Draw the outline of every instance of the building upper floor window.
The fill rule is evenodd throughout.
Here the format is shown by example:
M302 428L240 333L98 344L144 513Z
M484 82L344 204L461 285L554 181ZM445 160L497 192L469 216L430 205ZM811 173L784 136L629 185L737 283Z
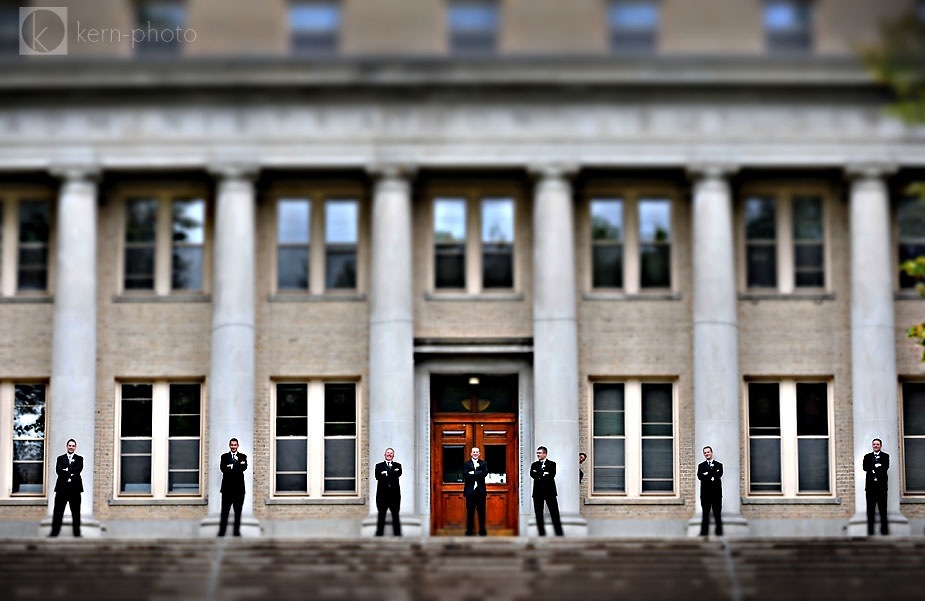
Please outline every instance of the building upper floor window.
M289 7L289 18L291 50L294 55L303 56L328 56L336 54L338 50L341 25L341 6L339 0L294 0Z
M925 255L925 201L913 196L900 199L896 209L896 221L894 230L897 241L897 264L912 260ZM899 289L914 289L919 282L900 269L898 279Z
M787 379L779 381L749 381L747 385L748 479L748 494L793 497L800 495L830 495L832 491L832 409L829 382L820 380L796 380Z
M917 14L918 18L921 23L925 24L925 0L919 0L917 8Z
M277 290L281 292L299 291L320 294L327 292L354 291L358 290L358 255L360 240L360 202L358 196L340 192L319 191L304 195L280 195L276 202L277 267Z
M634 189L626 189L617 194L595 194L589 199L591 290L617 290L629 293L637 293L643 291L672 289L672 199L670 195Z
M203 407L201 382L123 382L118 386L117 413L117 495L162 498L170 496L200 496L202 492L202 433Z
M160 56L165 57L178 56L181 52L181 43L183 39L183 29L186 25L187 11L185 0L142 0L136 3L135 16L135 26L138 32L145 34L137 41L133 40L135 51L138 56Z
M0 6L0 57L4 57L15 56L19 54L20 46L20 14L19 3L5 3Z
M318 497L330 495L358 495L358 423L357 384L353 382L328 382L313 380L302 382L277 382L274 387L272 434L273 440L273 494L281 496L299 496Z
M498 45L499 9L496 0L449 0L447 15L447 29L449 33L450 54L461 56L482 56L496 54Z
M152 293L164 295L180 292L202 293L206 291L205 276L207 272L208 256L206 242L208 233L207 206L205 196L195 189L177 187L173 189L166 188L159 191L133 190L125 194L124 207L124 243L122 288L125 293Z
M592 383L592 473L591 486L592 494L605 495L623 495L634 497L645 495L676 495L678 466L676 447L677 429L677 405L674 382L630 380Z
M917 381L902 382L901 388L902 459L903 457L902 490L904 495L925 495L925 382Z
M433 284L435 290L454 290L474 294L493 291L515 290L516 278L516 203L513 196L472 190L460 195L437 195L433 202L433 241L434 245Z
M52 232L52 201L45 190L30 190L0 192L0 294L4 296L25 295L49 292L51 282Z
M659 6L657 0L610 0L607 11L611 51L618 54L644 54L653 53L657 46L659 21Z
M791 293L797 290L825 289L827 285L827 268L825 203L826 195L822 189L792 187L756 190L746 194L743 207L744 235L744 279L746 289L771 289L783 293Z
M813 48L813 27L812 4L810 0L765 0L763 14L766 44L768 51L774 54L797 54L810 52Z
M44 496L46 492L46 472L45 468L47 448L46 439L47 421L47 387L45 383L0 382L0 430L5 433L0 439L4 442L0 449L0 499L28 496Z

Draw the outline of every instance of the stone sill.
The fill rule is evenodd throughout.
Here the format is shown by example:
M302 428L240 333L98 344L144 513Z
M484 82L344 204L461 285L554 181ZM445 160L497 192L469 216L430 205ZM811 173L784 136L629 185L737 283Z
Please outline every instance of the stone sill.
M36 296L21 296L0 297L0 304L50 304L54 302L54 297L50 295Z
M894 292L894 301L920 301L925 300L925 297L924 297L913 291L903 291L899 292Z
M499 301L504 302L519 301L523 301L525 297L523 293L514 292L506 293L476 293L454 292L441 293L433 292L427 292L424 296L425 300L430 301Z
M767 292L744 292L738 294L738 300L743 301L750 301L754 303L761 301L809 301L817 303L836 300L836 295L834 292L828 293L823 292L817 293L781 293L769 291Z
M682 294L669 292L659 293L632 293L632 294L617 292L585 292L582 296L582 300L589 301L678 301L682 300Z
M634 506L645 505L670 505L672 506L685 504L685 499L678 497L618 497L586 497L582 500L584 505L630 505Z
M48 506L48 499L44 497L35 497L33 498L13 498L0 500L0 507L5 506Z
M901 497L900 504L916 505L917 504L925 504L925 497Z
M267 301L272 303L277 302L361 302L366 301L366 293L346 293L342 294L334 293L319 294L299 293L279 293L277 294L267 294Z
M302 505L366 505L366 497L349 497L345 498L339 497L312 498L296 497L288 498L284 497L278 497L274 498L269 498L265 499L265 505L269 506Z
M173 498L161 499L145 497L146 498L121 498L108 500L108 505L113 506L204 506L208 504L208 500L203 498Z
M211 295L207 294L182 294L160 295L151 294L149 295L112 295L112 303L204 303L211 302Z
M840 505L842 502L840 497L800 497L796 498L788 497L741 497L741 505Z

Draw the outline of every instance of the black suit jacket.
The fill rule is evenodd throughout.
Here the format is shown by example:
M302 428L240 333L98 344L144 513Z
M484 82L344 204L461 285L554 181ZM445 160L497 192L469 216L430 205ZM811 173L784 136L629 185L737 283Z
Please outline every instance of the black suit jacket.
M73 461L69 462L66 454L61 454L56 461L56 470L57 478L55 488L55 492L83 492L83 487L81 473L84 466L84 461L83 457L76 454L73 455Z
M233 462L233 456L230 451L221 455L220 466L223 476L220 492L223 494L239 494L243 495L245 491L244 472L247 468L247 456L239 451L237 454L237 462Z
M874 452L866 454L863 459L862 465L863 469L866 473L866 479L865 490L870 491L884 491L888 489L888 470L890 465L889 456L886 452L879 452L879 462L875 460ZM875 465L879 463L879 468Z
M705 461L698 465L697 472L697 477L701 484L700 498L708 498L722 497L722 485L721 480L723 473L723 467L721 463L717 461L713 461L712 469L709 465L709 462Z
M400 498L401 495L399 479L402 474L402 467L400 463L393 461L391 467L388 467L387 462L383 461L375 465L374 475L377 481L377 487L376 496L377 500L384 500Z
M477 496L486 496L486 491L485 478L488 473L487 462L480 460L478 468L475 468L471 459L464 463L464 497ZM474 485L478 483L477 487Z
M545 462L545 470L542 466L542 461L535 461L531 466L530 471L530 475L533 480L533 498L541 498L545 499L558 496L555 482L556 470L556 466L555 462L547 459Z

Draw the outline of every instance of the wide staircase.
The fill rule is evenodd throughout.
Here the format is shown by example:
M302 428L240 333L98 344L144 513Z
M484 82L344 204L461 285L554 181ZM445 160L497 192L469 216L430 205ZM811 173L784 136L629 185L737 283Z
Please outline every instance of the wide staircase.
M681 599L700 600L925 600L925 538L819 539L570 539L472 538L387 539L58 539L0 539L0 601L20 600L119 601L357 600L408 601L592 601Z

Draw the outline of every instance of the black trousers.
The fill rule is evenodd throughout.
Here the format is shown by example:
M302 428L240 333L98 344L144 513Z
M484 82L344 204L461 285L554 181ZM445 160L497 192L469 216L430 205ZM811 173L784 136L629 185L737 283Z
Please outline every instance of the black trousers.
M80 516L81 496L81 492L71 492L64 491L55 493L55 500L53 510L53 516L50 536L55 537L59 535L62 526L64 513L66 505L70 506L72 517L72 523L73 535L77 537L81 536L80 532L81 520Z
M867 509L868 531L868 535L874 535L875 513L879 508L880 520L880 528L881 534L885 535L889 534L889 527L887 511L887 490L877 491L867 491L866 492Z
M709 529L709 519L710 511L712 510L715 522L715 529L716 535L721 536L723 533L722 516L722 496L714 497L701 497L702 519L700 534L702 536L708 535Z
M563 536L559 510L557 501L557 497L553 496L546 499L535 497L533 498L537 528L539 536L545 536L544 507L544 503L549 506L549 511L554 530L557 536Z
M243 506L244 497L244 493L222 493L222 501L220 523L218 536L225 536L230 509L234 508L233 536L240 536L241 515Z
M376 536L383 536L386 517L386 513L390 510L392 518L392 527L394 536L401 536L401 527L399 515L400 511L400 496L396 498L377 498L378 517L377 521Z
M474 519L476 511L478 512L479 524L479 535L484 537L487 533L486 526L486 495L481 495L473 493L466 498L467 519L466 536L474 535Z

